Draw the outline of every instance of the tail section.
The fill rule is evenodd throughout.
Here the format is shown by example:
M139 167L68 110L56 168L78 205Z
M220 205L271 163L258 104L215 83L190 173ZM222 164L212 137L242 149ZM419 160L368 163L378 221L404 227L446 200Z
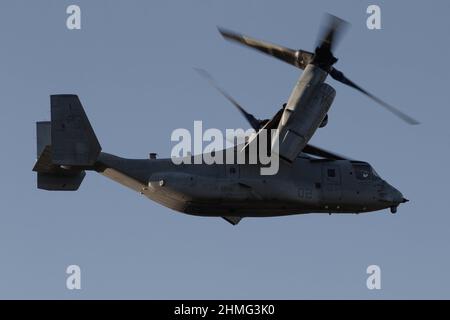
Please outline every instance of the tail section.
M80 102L78 96L74 95L53 95L51 98L51 133L52 155L52 162L55 164L73 166L92 166L95 162L101 150L101 148L93 130Z
M32 171L38 172L37 180L38 188L48 190L65 190L72 191L78 189L85 176L85 169L92 169L101 151L101 147L79 100L76 95L53 95L51 98L51 121L36 122L37 134L37 155L38 159Z

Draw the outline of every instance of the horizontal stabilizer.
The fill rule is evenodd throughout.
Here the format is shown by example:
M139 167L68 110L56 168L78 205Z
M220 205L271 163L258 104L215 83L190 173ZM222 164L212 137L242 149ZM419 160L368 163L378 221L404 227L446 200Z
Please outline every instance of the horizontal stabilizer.
M60 175L44 173L38 173L37 182L37 188L50 191L77 191L82 182L86 174L85 171L77 171L79 172L69 173L66 175Z
M58 165L56 165L52 163L51 152L51 147L52 146L49 145L45 146L40 155L38 155L38 159L33 168L33 171L43 173L59 173L57 172L64 170Z
M37 161L33 169L33 171L37 172L37 187L40 189L55 191L55 190L66 191L74 191L78 189L82 182L85 176L85 172L84 170L64 168L51 162L52 157L51 152L51 146L47 145L42 152Z

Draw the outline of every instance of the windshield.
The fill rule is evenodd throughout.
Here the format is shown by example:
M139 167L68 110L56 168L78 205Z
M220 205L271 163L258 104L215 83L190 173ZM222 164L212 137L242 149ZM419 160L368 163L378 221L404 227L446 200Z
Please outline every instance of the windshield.
M359 180L369 180L373 178L371 177L379 177L369 164L365 164L360 163L362 164L353 164L354 172L355 170L356 178Z
M376 170L372 168L372 175L373 173L374 177L379 178L380 177L376 171L374 171Z

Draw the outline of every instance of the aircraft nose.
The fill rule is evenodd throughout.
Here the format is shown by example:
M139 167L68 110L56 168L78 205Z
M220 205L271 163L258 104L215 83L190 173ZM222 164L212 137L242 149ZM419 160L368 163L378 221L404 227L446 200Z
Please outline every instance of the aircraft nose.
M389 184L385 182L382 190L380 193L380 200L386 203L389 208L390 206L392 214L393 213L395 213L399 204L408 202L409 200L405 198L401 192Z
M392 186L390 185L388 185L388 189L390 194L391 201L396 204L398 204L402 203L404 198L402 193L398 190Z

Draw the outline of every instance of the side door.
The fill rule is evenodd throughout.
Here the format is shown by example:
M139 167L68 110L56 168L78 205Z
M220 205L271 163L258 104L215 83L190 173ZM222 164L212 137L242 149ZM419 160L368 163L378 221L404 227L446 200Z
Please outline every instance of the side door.
M338 165L324 164L322 168L322 172L323 194L322 194L324 202L328 202L331 204L340 202L342 198L342 180L340 168Z

